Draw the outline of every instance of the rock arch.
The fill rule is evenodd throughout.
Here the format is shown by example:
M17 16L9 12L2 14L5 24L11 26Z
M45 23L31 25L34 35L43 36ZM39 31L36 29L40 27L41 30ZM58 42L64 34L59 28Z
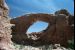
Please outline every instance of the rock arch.
M11 35L13 35L12 40L13 41L19 44L21 44L35 46L47 45L52 44L59 44L59 43L63 46L67 46L68 42L67 44L67 40L71 39L73 35L73 32L70 25L66 22L68 21L66 18L67 16L63 14L54 15L52 14L28 14L17 18L11 19L11 23L16 25L13 27L12 28L13 32L11 33L15 33ZM42 20L40 21L48 22L50 24L46 30L44 30L40 33L41 32L35 33L31 33L30 36L34 36L35 38L35 34L36 35L38 39L36 40L30 39L32 38L28 38L26 32L30 25L31 25L36 21L38 20Z

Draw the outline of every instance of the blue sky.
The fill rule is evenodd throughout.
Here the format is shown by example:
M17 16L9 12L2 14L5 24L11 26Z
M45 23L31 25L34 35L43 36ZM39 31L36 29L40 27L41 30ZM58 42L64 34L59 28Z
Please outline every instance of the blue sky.
M48 23L46 23L48 22L39 21L35 22L32 26L30 26L27 32L28 33L35 32L39 32L46 29L48 27Z
M71 13L73 14L74 9L73 0L6 0L7 3L10 9L10 11L9 15L12 17L16 17L29 13L53 13L58 10L62 9L66 9Z
M72 14L74 14L74 4L73 0L6 0L6 2L8 5L10 9L9 11L9 15L12 19L13 18L24 15L28 13L49 13L47 14L53 13L58 10L62 9L66 9ZM39 25L40 24L42 23L43 24L41 21L40 23L38 24L34 24L37 26L31 28L37 28L37 32L41 27L43 29L44 25L43 28L42 25L39 29ZM47 25L48 24L44 24L46 27ZM31 29L30 31L32 31Z

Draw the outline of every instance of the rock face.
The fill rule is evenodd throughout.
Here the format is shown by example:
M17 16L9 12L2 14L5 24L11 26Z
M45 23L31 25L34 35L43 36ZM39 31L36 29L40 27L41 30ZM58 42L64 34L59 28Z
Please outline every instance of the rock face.
M4 0L0 0L0 50L13 50L11 46L11 36L12 38L11 33L11 28L12 24L11 26L10 21L8 17L8 8Z
M38 46L44 45L57 44L61 44L63 46L67 47L68 46L68 42L67 41L71 39L72 39L74 33L73 32L72 26L71 25L73 24L73 20L69 19L72 18L73 19L71 16L73 15L68 14L66 10L61 10L56 12L55 11L55 15L51 14L28 14L17 18L11 19L11 23L16 25L13 27L12 28L12 41L16 43L25 45ZM38 32L36 33L34 32L30 34L26 34L27 31L29 27L30 26L35 22L37 21L43 21L49 23L49 25L47 29L42 31L43 32Z

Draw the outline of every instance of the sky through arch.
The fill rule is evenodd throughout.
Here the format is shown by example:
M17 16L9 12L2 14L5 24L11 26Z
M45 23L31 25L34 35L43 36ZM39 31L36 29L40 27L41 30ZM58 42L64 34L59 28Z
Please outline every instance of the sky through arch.
M47 29L48 25L48 23L46 22L40 21L36 21L38 22L34 22L34 24L33 24L28 28L27 33L38 32L40 32L46 29Z

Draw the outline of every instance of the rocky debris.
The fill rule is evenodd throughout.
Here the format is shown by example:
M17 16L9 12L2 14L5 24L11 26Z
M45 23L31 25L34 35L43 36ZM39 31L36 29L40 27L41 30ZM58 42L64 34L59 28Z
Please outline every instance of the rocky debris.
M71 14L67 11L65 10L60 10L56 12L55 11L55 15L53 14L29 14L19 17L12 19L11 18L11 23L16 25L13 27L12 28L12 41L18 44L28 45L35 46L47 45L52 44L59 44L60 42L61 46L67 47L68 46L68 42L67 41L71 39L73 39L71 38L75 35L73 35L74 33L72 28L70 24L70 23L74 23L73 22L72 18L73 19L71 16L73 15L69 15ZM42 21L49 23L49 25L47 29L42 31L40 34L39 32L37 33L26 34L26 32L28 29L34 22L39 21L39 20ZM70 19L71 17L72 19Z
M0 50L13 50L12 46L11 43L12 45L11 38L12 37L11 32L12 31L11 28L12 24L10 24L10 19L6 16L8 16L8 7L5 2L5 0L0 0Z
M65 48L61 46L59 45L61 44L57 44L53 45L57 48L52 47L54 46L52 45L45 45L47 46L43 45L45 46L34 47L30 46L26 46L22 45L14 44L16 50L74 50L69 48Z
M36 33L38 32L33 32L29 34L27 34L27 37L32 39L35 40L39 39L41 34L40 32Z

